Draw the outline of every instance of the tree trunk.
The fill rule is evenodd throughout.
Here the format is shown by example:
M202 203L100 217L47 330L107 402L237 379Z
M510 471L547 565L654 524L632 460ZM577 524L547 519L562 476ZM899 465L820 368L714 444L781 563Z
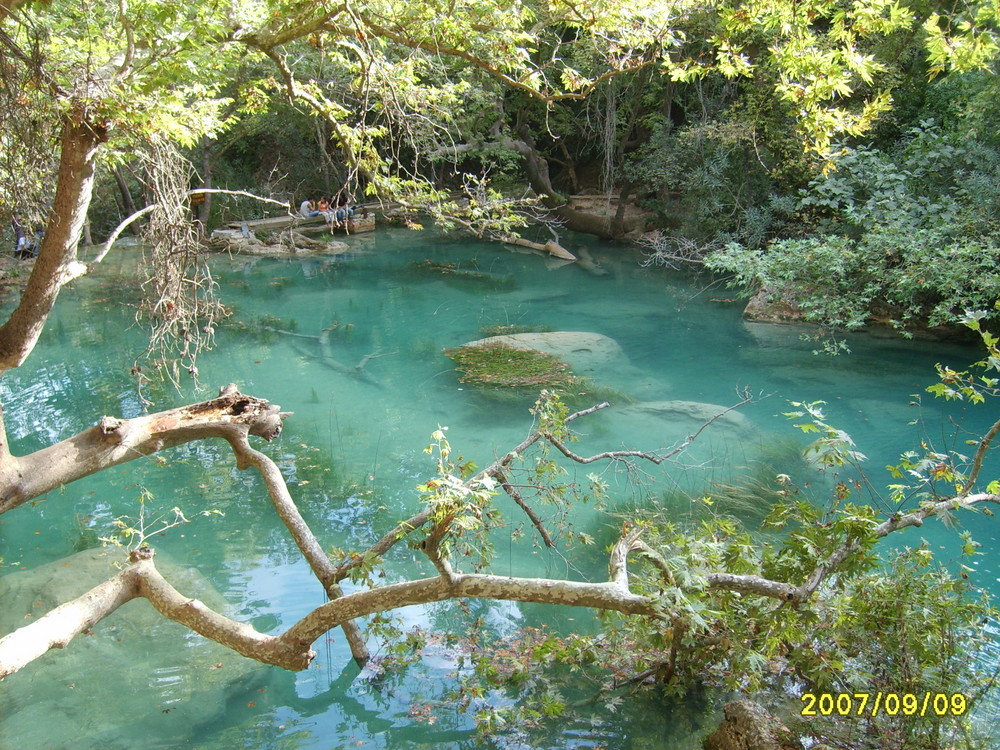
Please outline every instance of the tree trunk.
M209 139L205 136L202 140L202 188L206 190L211 190L213 183L213 167L214 159L212 153ZM208 223L211 215L212 205L212 193L208 192L202 194L203 198L198 211L198 220L202 227L202 231L207 233Z
M561 195L552 185L548 162L537 151L529 134L523 133L521 139L501 138L501 145L524 156L526 173L529 183L544 205L548 208L571 230L591 234L604 239L619 239L627 229L622 222L615 222L613 217L581 211L573 208L566 197Z
M575 163L565 144L565 139L559 139L559 146L562 153L564 162L570 182L571 188L574 194L580 193L582 190L575 167Z
M634 187L634 183L630 181L623 185L618 196L618 203L616 212L612 220L612 231L619 236L623 236L626 232L625 210L626 210L629 197Z
M126 179L125 171L123 166L120 164L114 168L113 174L118 187L122 203L123 212L125 216L130 216L136 213L137 209ZM129 230L134 234L138 233L134 227Z
M20 366L33 348L64 284L86 272L86 267L77 261L77 248L91 199L94 180L94 169L99 147L105 138L104 129L82 120L69 119L64 125L61 137L61 157L52 209L38 255L18 306L0 329L0 373Z

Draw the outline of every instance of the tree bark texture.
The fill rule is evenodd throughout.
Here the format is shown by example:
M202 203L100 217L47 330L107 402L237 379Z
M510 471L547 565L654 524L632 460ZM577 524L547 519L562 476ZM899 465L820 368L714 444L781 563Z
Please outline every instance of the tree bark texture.
M315 654L308 650L293 655L278 638L257 632L251 627L218 614L199 601L182 595L162 577L154 566L152 549L142 548L132 553L132 564L113 577L77 598L52 610L33 622L0 639L0 678L13 673L53 648L63 648L74 638L134 598L145 598L163 615L250 658L290 669L305 669Z

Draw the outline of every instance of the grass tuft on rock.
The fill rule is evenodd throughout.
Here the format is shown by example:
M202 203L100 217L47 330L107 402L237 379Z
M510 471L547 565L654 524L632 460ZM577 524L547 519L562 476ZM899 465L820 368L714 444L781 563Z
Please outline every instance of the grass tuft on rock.
M518 349L501 342L473 346L464 346L445 350L444 354L454 361L461 374L459 380L463 383L486 389L531 389L536 391L543 388L574 388L580 381L573 375L567 364L554 355L530 349Z
M519 403L529 400L533 401L542 389L556 390L570 408L582 408L605 400L617 403L631 403L634 399L615 389L597 385L590 380L573 374L568 364L555 355L531 349L518 349L499 341L473 346L468 345L445 350L444 354L453 360L460 373L459 381L472 387L492 401Z

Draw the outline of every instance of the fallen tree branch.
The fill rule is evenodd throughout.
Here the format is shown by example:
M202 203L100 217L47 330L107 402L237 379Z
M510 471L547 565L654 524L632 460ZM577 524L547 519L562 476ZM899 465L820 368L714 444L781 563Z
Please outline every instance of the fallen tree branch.
M578 463L587 464L602 460L622 460L630 458L641 458L657 465L687 449L707 427L730 412L754 400L754 398L747 390L740 391L741 400L737 403L716 414L702 424L697 431L690 435L680 444L665 453L654 453L642 451L626 450L607 451L587 457L581 456L573 452L561 441L552 434L546 433L543 436L564 455ZM576 413L571 417L576 418L599 408L604 408L608 406L606 402L591 409Z
M53 648L63 648L75 637L111 614L124 604L139 595L138 578L135 569L130 567L77 598L62 604L31 623L7 635L0 639L0 679L17 671Z
M264 400L242 394L232 383L222 389L216 399L128 420L104 416L97 425L69 439L22 457L8 457L0 466L0 514L58 487L106 468L152 454L166 448L205 438L223 438L232 447L239 469L254 467L261 476L277 513L330 598L342 595L336 570L297 509L278 468L270 458L250 446L248 436L252 434L271 440L280 434L283 420L291 415ZM356 660L361 666L371 657L356 623L345 623L345 632Z
M315 655L311 649L291 650L281 638L260 633L250 625L233 620L214 611L198 600L187 597L176 590L155 568L152 561L152 550L148 550L134 564L133 569L139 581L139 595L145 598L165 617L182 624L210 639L228 647L244 656L266 663L292 670L300 670L308 667Z
M148 417L163 423L164 438L176 439L177 421L197 421L198 415L215 414L215 433L202 425L195 431L201 436L216 434L231 443L239 469L253 467L261 473L279 515L332 599L319 606L279 636L263 635L250 626L231 619L178 592L155 570L150 549L135 552L130 566L107 581L0 640L0 677L10 674L52 648L63 648L70 640L135 597L147 598L161 614L250 658L292 670L306 669L315 655L311 645L332 628L343 627L357 659L368 657L356 618L408 606L454 599L476 598L585 607L671 620L675 627L683 627L676 613L665 612L657 598L631 593L627 564L630 553L639 551L659 569L667 586L677 586L666 558L641 539L642 526L626 526L609 554L608 582L592 582L461 573L453 569L441 545L452 519L440 519L421 545L440 575L430 578L406 581L345 594L337 584L357 566L379 557L433 517L430 507L402 522L363 553L336 567L330 562L295 507L278 468L271 459L250 447L246 436L257 429L271 435L285 416L263 401L245 396L229 385L216 400ZM753 574L736 575L721 571L704 573L703 579L708 588L762 596L797 604L808 600L827 576L861 547L861 540L843 544L799 586ZM874 538L881 538L943 512L986 502L1000 504L1000 495L982 493L927 503L912 513L894 515L873 530ZM538 428L516 447L467 482L481 481L487 474L508 485L505 469L531 444L554 437ZM107 434L119 431L124 422L105 418L97 429ZM565 423L607 407L600 404L567 417ZM249 411L257 413L249 425L235 419ZM252 427L261 418L269 428Z
M142 548L133 553L131 565L107 581L23 627L0 639L0 678L17 671L52 648L64 648L70 640L134 598L146 598L164 617L182 624L200 634L257 661L296 671L306 669L316 655L310 646L332 628L341 627L361 617L413 605L462 598L475 598L581 606L630 614L657 615L654 603L649 597L632 594L621 580L601 583L578 582L554 579L519 578L482 574L459 574L403 582L347 594L317 607L280 636L270 636L212 610L201 602L181 594L154 568L152 550Z
M896 531L913 526L921 526L927 518L949 511L966 508L982 503L1000 504L1000 495L989 493L969 494L926 503L916 510L906 514L896 513L874 529L874 538L881 539ZM834 552L822 563L816 567L806 582L800 588L797 600L808 598L835 569L861 548L863 540L859 538L847 542Z
M166 448L205 438L243 439L252 434L270 441L280 434L282 421L290 415L265 400L242 394L231 383L216 399L130 419L121 419L105 416L97 424L72 437L24 456L11 456L0 465L0 515L59 487L107 468L153 454Z
M278 467L269 456L252 448L245 434L228 437L236 457L238 469L256 468L264 481L276 512L292 536L299 550L331 600L343 596L335 568L299 511L288 490L287 485ZM354 658L360 667L364 667L371 658L361 630L352 620L342 624Z
M130 565L113 577L73 600L63 604L31 623L0 639L0 679L13 673L53 648L63 648L78 634L85 631L133 599L145 598L164 616L181 624L250 658L289 669L306 669L315 654L308 649L292 653L280 638L259 633L250 626L230 619L212 610L199 601L182 595L162 577L153 564L153 551L147 547L132 552Z
M573 261L577 260L576 256L566 249L555 239L542 243L531 241L521 237L510 235L499 238L500 243L525 247L540 252L545 253L564 260Z
M577 606L652 616L658 614L654 601L648 597L634 594L614 582L592 583L553 579L508 577L485 574L469 574L455 573L450 581L440 576L394 584L351 594L320 606L307 615L280 637L292 648L312 643L330 629L347 620L399 607L460 598L471 598Z
M399 523L382 537L379 541L369 547L363 554L353 555L349 559L337 566L335 570L338 582L349 576L351 571L363 565L368 561L381 557L399 542L406 538L411 532L424 525L431 518L431 508L426 508L405 521Z
M996 420L979 443L973 459L973 463L967 479L963 485L959 493L960 498L966 496L975 486L982 468L983 462L992 442L1000 431L1000 420Z
M507 493L529 518L529 519L535 527L547 547L554 548L555 544L543 523L521 494L519 490L511 484L502 469L496 468L490 475L498 481L503 490Z
M351 571L374 559L381 557L413 531L427 523L431 516L431 508L426 508L408 519L399 523L378 541L361 554L353 556L336 567L337 580L342 580L350 575ZM467 484L481 483L484 478L491 477L504 485L507 467L532 445L545 436L542 432L536 430L518 445L468 480ZM570 423L575 420L609 407L608 401L574 413L566 417L565 423ZM526 512L531 509L526 502L521 506ZM544 528L539 520L536 526L541 533ZM549 537L546 531L542 538Z
M844 562L861 549L863 540L857 539L845 543L812 571L803 584L797 585L752 574L734 574L723 572L711 572L704 575L704 580L710 588L764 596L782 601L800 604L810 599L823 582ZM963 508L969 508L978 503L989 503L1000 504L1000 495L988 493L979 494L936 501L908 514L896 514L874 529L875 539L881 539L894 532L913 526L921 526L926 519L942 512ZM631 548L640 551L659 570L667 585L676 586L673 572L662 555L637 537Z

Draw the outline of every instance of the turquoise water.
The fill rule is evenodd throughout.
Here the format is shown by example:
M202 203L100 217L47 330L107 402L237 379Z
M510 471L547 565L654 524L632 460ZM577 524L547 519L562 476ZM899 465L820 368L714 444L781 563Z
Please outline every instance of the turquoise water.
M830 421L852 434L877 485L890 482L882 467L922 439L945 440L953 431L946 419L961 418L970 430L981 429L992 416L983 409L964 415L925 398L922 408L910 404L933 379L935 361L962 367L979 356L976 348L853 337L851 356L817 358L796 327L747 325L729 291L638 265L638 258L619 248L578 242L594 260L585 268L507 252L496 245L451 241L425 233L387 230L353 239L352 252L328 259L213 259L221 295L235 314L217 331L217 347L199 360L202 390L149 389L158 410L209 397L228 381L293 413L280 440L262 447L280 463L300 508L326 549L360 549L417 508L416 487L434 468L423 448L440 425L457 451L482 465L523 438L531 428L528 403L491 402L460 383L442 350L480 337L483 325L514 324L598 333L617 342L622 352L606 358L579 352L578 371L620 393L612 408L574 425L583 435L577 452L624 446L668 450L699 424L664 408L664 401L729 406L742 386L761 396L736 418L710 426L684 457L638 482L611 466L600 469L620 510L667 490L704 492L711 481L728 481L760 460L792 456L805 441L782 416L790 400L825 400ZM4 681L0 717L0 747L81 747L328 748L479 747L472 720L447 702L459 665L455 655L441 646L403 673L358 675L337 632L319 644L316 667L297 675L249 662L161 620L136 601L101 627ZM92 553L116 516L136 514L138 493L151 493L150 515L179 506L193 522L153 538L171 581L264 631L277 633L323 601L322 591L275 518L258 477L235 469L225 446L205 442L137 461L68 486L36 503L0 517L0 574L7 583L29 575L84 579L110 574L110 563ZM136 283L123 248L121 260L64 295L31 360L0 383L14 453L26 453L87 427L101 415L135 416L143 410L129 371L144 341L126 304ZM507 747L679 748L693 746L711 721L689 705L684 711L641 698L612 714L581 711L551 725L543 738L507 738ZM562 631L594 627L588 613L518 605L473 603L467 609L447 604L401 611L403 628L421 625L463 634L473 618L481 615L492 638L543 623ZM563 556L505 532L497 539L497 572L533 576L601 576L607 561L588 551L574 570ZM976 515L966 521L987 553L974 562L978 584L1000 591L996 555L1000 524ZM386 579L431 575L431 568L414 549L400 547L387 560ZM927 537L947 561L958 557L957 533L934 523L899 540L908 545ZM607 543L619 522L588 506L573 510L575 527ZM26 594L0 612L4 632L52 604ZM440 275L412 265L430 259L487 276ZM822 487L827 480L794 461L796 482ZM70 567L62 559L85 550ZM196 517L206 508L224 516ZM908 426L919 416L927 427Z

